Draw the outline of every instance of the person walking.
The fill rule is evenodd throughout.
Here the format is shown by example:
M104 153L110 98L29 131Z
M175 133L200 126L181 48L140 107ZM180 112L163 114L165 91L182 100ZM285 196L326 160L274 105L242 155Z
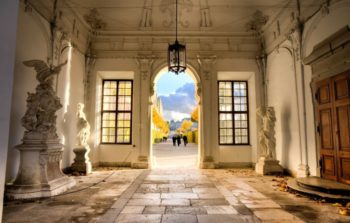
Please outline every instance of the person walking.
M178 148L180 146L181 142L181 136L179 135L177 135L177 139L176 137Z
M173 146L176 146L176 141L177 139L175 135L172 136Z
M183 136L183 137L184 144L185 148L188 143L188 139L186 135Z

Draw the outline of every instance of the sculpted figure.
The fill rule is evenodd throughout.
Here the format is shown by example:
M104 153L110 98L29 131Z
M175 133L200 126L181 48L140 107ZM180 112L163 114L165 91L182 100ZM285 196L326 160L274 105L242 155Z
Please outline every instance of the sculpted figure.
M261 149L261 156L263 156L269 159L274 159L275 157L275 148L276 144L275 133L275 124L276 120L274 108L272 107L262 107L257 110L257 115L261 118L262 122L262 126L259 132L259 142Z
M27 102L27 110L22 120L22 124L26 130L24 138L41 138L39 139L57 138L56 129L56 120L57 116L55 115L56 111L62 107L60 100L57 96L53 88L53 81L54 75L57 75L60 71L62 66L66 64L67 62L61 64L57 66L48 66L44 61L38 60L32 60L28 61L24 61L23 64L29 67L34 67L37 73L35 78L39 81L39 85L36 88L36 93L28 93Z
M86 118L86 116L83 110L84 108L84 104L80 103L78 103L77 108L77 131L78 129L77 139L78 145L81 146L87 145L87 141L90 135L90 126Z

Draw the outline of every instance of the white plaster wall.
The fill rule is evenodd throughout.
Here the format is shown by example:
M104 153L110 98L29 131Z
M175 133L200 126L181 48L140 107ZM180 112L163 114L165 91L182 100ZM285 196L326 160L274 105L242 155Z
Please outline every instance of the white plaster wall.
M85 57L77 50L71 47L66 48L62 56L61 62L66 60L68 61L61 71L58 78L57 89L57 94L60 99L63 106L57 113L57 128L58 134L64 146L64 149L62 163L62 168L66 167L71 165L75 156L74 155L73 150L76 145L76 138L77 130L76 126L77 120L76 116L77 106L78 103L84 103L84 88L83 79L85 71Z
M38 59L46 61L48 49L47 48L47 39L49 31L49 24L34 12L24 12L24 3L21 3L19 9L17 33L16 50L16 55L14 71L14 82L11 113L10 135L8 148L9 148L7 163L7 170L6 179L9 180L14 179L17 173L19 162L19 151L13 148L16 145L20 144L23 136L24 130L21 124L21 118L23 117L26 110L26 104L27 92L34 92L37 82L35 77L36 75L34 68L30 68L23 65L23 61L35 59Z
M0 222L2 222L3 201L4 187L5 183L6 163L7 154L8 150L9 134L10 116L11 104L11 100L13 81L14 64L15 52L17 20L18 4L18 0L5 0L0 2L0 30L7 30L0 35L0 74L1 78L0 85L0 99L1 103L0 114L0 184Z
M93 75L91 81L90 99L95 99L90 102L90 118L91 128L94 132L91 137L91 142L92 148L91 157L92 161L95 165L101 163L118 164L127 162L130 163L135 162L140 153L141 148L140 123L140 113L141 109L140 104L140 79L138 73L138 67L135 59L97 59L94 69L92 72ZM101 107L102 79L133 79L133 102L132 125L132 145L104 145L100 144L100 125Z
M256 117L256 108L261 105L261 94L262 90L260 82L260 78L258 68L255 60L247 59L221 59L223 60L218 60L216 64L217 72L214 85L215 86L212 91L213 98L213 102L211 110L212 112L212 140L214 141L215 149L219 152L218 161L220 163L230 165L253 164L256 162L258 155L258 145L257 143L258 125ZM249 108L250 146L219 146L218 139L218 99L217 80L248 80Z
M293 58L289 51L281 47L278 51L273 51L268 57L267 69L268 89L267 95L268 97L268 105L275 107L276 117L276 156L278 160L280 160L282 166L295 174L300 163L300 143L298 119L297 96L295 84L296 82L294 69Z
M340 1L330 6L330 11L328 15L322 15L322 13L319 13L306 23L304 31L303 41L303 56L305 57L311 54L313 47L334 33L342 28L347 25L350 26L350 1L343 0L345 1ZM319 175L317 170L318 164L319 154L316 148L316 144L315 137L316 132L315 128L314 111L312 101L312 92L310 86L312 75L311 66L305 65L305 81L306 105L307 127L308 161L311 175Z

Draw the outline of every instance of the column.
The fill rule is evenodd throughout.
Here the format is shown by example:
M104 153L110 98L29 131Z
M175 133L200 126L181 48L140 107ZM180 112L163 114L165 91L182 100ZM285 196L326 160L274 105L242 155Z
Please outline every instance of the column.
M151 73L153 61L152 57L141 56L137 58L137 62L139 66L140 95L137 96L140 97L140 103L138 108L135 109L140 109L140 121L139 125L140 143L139 141L140 150L138 158L138 161L132 164L133 168L148 168L150 164L150 152L151 144L150 140L151 134L151 110L150 106L151 88L152 87L151 80Z
M201 153L200 168L215 168L215 157L218 161L219 152L214 148L218 148L215 144L213 138L215 137L215 133L216 129L211 128L212 124L212 119L216 114L212 113L213 102L212 93L216 89L212 89L212 84L214 72L213 73L213 68L215 61L215 56L199 56L198 60L200 67L201 85L202 83L201 96L201 104L200 127L201 135L200 141Z
M310 175L308 163L307 151L306 120L306 112L305 97L304 70L301 58L302 34L302 30L300 21L296 20L295 23L295 27L289 36L289 40L291 41L293 50L296 82L298 110L299 126L300 153L300 163L298 167L297 177L306 177Z
M0 72L1 76L0 89L1 110L0 115L0 158L0 223L2 218L3 200L5 180L8 145L9 134L10 116L12 94L14 65L15 63L16 38L17 24L17 20L19 4L19 0L2 0L0 3L0 29L5 31L0 36Z

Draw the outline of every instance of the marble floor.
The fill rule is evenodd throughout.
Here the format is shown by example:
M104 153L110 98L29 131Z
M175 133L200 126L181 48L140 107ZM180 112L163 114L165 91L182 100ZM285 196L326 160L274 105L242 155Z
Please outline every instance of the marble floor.
M3 222L34 222L38 223L45 222L99 222L103 223L128 222L187 223L197 222L201 223L250 222L291 223L305 222L318 223L327 222L341 223L350 222L350 216L342 216L338 214L338 208L331 204L317 201L304 197L278 190L275 183L282 179L271 176L257 176L252 169L227 169L207 170L183 168L163 169L141 170L124 169L122 170L104 169L96 171L91 175L86 177L75 177L77 186L67 193L53 198L23 202L17 201L5 201Z

